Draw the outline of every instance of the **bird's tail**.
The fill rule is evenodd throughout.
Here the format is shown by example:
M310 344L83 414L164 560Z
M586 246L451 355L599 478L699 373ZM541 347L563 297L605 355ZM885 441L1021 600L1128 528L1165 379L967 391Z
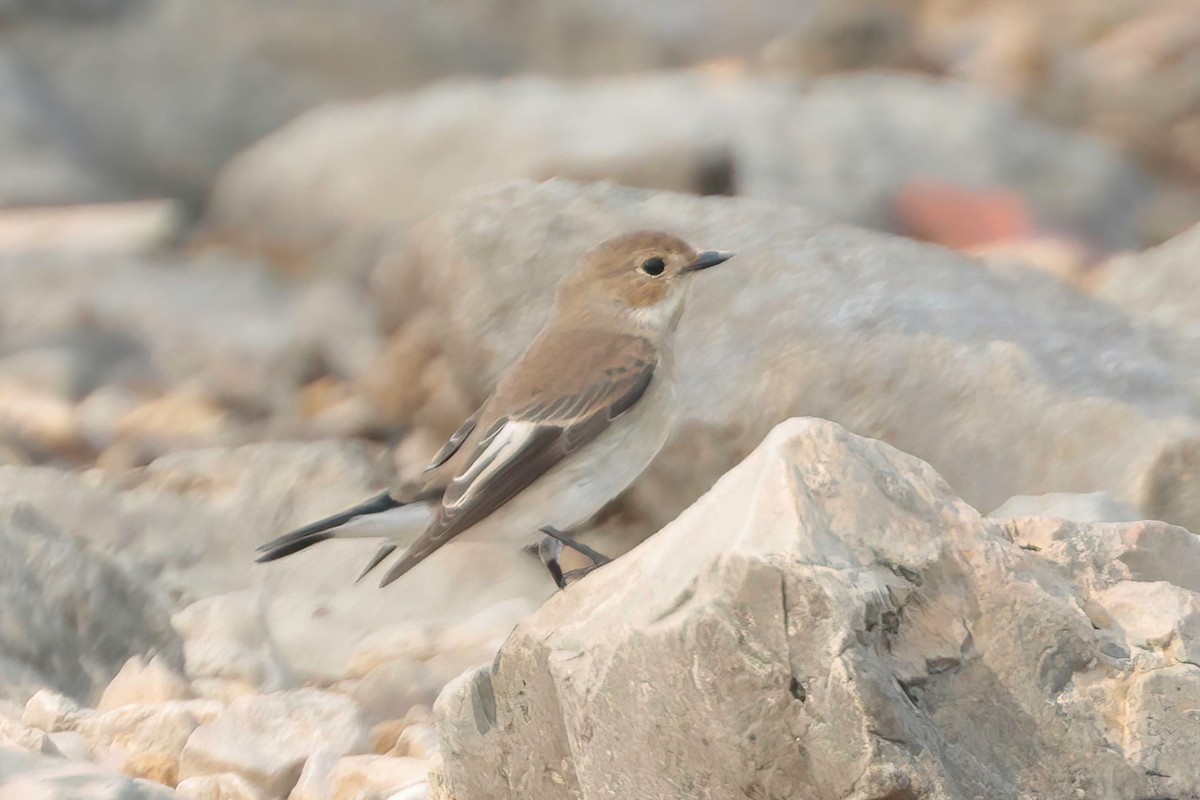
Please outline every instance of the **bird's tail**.
M389 538L407 531L419 530L427 522L429 513L424 503L409 504L400 502L386 492L350 509L312 523L258 547L258 562L270 562L293 554L321 542L336 538ZM385 544L372 567L396 548L390 542ZM390 546L392 550L383 551Z

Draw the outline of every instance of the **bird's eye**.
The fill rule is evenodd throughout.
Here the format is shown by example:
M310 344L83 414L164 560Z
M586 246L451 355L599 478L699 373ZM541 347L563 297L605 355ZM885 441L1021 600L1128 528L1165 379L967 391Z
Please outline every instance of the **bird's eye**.
M642 271L651 276L657 276L662 274L665 269L665 263L663 259L659 257L653 257L646 260L641 266Z

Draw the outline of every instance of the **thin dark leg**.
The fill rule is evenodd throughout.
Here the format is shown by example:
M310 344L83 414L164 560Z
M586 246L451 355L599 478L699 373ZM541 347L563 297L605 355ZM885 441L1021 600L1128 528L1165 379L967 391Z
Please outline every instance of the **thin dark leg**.
M591 560L596 567L609 563L611 559L588 546L579 542L565 533L550 526L546 526L539 529L543 533L564 545L578 552Z
M566 582L562 568L559 560L561 556L563 546L561 542L547 535L536 547L537 553L543 564L555 582L559 589L565 588Z

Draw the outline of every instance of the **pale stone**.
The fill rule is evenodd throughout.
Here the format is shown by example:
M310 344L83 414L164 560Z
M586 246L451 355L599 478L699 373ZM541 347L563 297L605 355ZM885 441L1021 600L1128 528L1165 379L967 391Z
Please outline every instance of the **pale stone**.
M73 700L48 689L43 689L34 694L25 705L21 720L26 726L37 728L47 733L76 729L81 719L87 715Z
M149 781L135 780L98 765L73 760L21 753L17 751L0 749L0 800L173 800L175 793L166 787Z
M895 224L891 201L911 180L935 178L970 187L1004 187L1019 191L1036 213L1071 231L1120 247L1135 242L1133 209L1149 200L1141 175L1102 144L1027 120L1010 105L965 86L907 75L868 74L837 76L799 87L790 82L689 72L626 76L583 83L549 80L542 76L441 83L418 92L320 108L302 116L241 153L221 172L212 195L207 222L221 234L268 249L304 255L323 269L356 270L372 253L393 249L412 223L445 209L468 190L509 180L559 178L701 194L734 194L799 205L842 221L888 229ZM401 282L395 295L404 310L420 309L417 295ZM871 143L883 135L893 148L883 155ZM1015 159L1028 165L1028 171L1012 169ZM854 181L833 178L854 172ZM445 148L447 138L464 144ZM404 395L416 393L411 380Z
M431 774L431 796L467 800L609 796L673 797L683 794L809 798L1088 796L1089 800L1192 796L1200 792L1194 754L1199 733L1192 717L1200 670L1159 655L1119 659L1104 652L1114 639L1084 613L1130 566L1103 567L1147 543L1146 530L1157 530L1169 544L1179 529L1153 523L1075 523L1037 518L1002 521L981 517L925 463L821 420L792 420L777 426L753 453L671 524L627 555L569 587L516 627L492 665L462 676L445 689L436 703L443 761ZM1077 562L1018 545L1021 526L1049 522L1092 533L1075 539ZM1159 604L1142 610L1191 624L1190 605Z
M1126 255L1112 260L1100 272L1096 296L1122 309L1137 321L1174 330L1193 337L1200 336L1200 277L1193 266L1200 255L1200 224L1163 244L1143 253Z
M1123 522L1139 520L1141 516L1127 504L1116 499L1106 492L1079 493L1052 493L1036 496L1014 496L989 513L990 517L1001 519L1038 516L1063 518L1077 522Z
M427 781L427 765L423 760L412 758L371 755L348 756L339 760L328 777L331 791L330 800L384 800L396 791Z
M1094 595L1094 601L1105 610L1112 624L1122 631L1130 645L1142 648L1167 650L1178 661L1200 665L1200 594L1166 582L1122 581Z
M174 200L149 200L128 203L0 210L0 255L25 252L114 253L136 253L156 250L166 245L179 233L183 221L181 208Z
M353 688L353 697L363 711L365 719L371 724L404 716L416 704L432 704L442 686L433 672L423 663L404 659L396 659L379 665L359 681Z
M427 760L440 750L437 731L433 725L423 724L410 724L404 728L397 739L394 747L388 754L398 756L407 756L420 759Z
M285 796L298 781L306 759L322 746L340 754L365 752L369 746L368 733L353 702L339 695L312 689L302 689L238 699L211 721L196 729L183 749L180 771L181 778L225 772L235 772L273 796Z
M33 727L29 727L7 717L0 716L0 747L19 749L27 752L53 756L62 754L58 748L44 731Z
M142 705L122 705L110 711L90 715L78 723L76 730L87 742L95 760L109 765L130 776L149 779L172 786L178 781L179 763L183 749L193 732L201 725L211 721L223 710L219 702L204 700L191 700Z
M246 591L206 598L187 607L173 616L173 624L183 637L186 672L190 679L217 678L248 683L264 691L271 691L282 688L288 683L288 676L274 645L267 623L267 598L262 592Z
M106 711L125 705L165 703L170 701L190 699L191 693L185 681L159 657L153 657L148 662L140 656L133 656L122 668L105 689L96 706L96 711Z
M245 780L242 776L232 773L223 773L189 778L179 783L176 789L176 796L182 800L269 800L268 795Z
M343 754L337 750L326 748L319 748L307 758L298 780L288 795L288 800L330 800L331 792L329 776Z
M415 622L391 626L369 634L360 641L347 660L344 672L348 677L361 678L383 663L399 659L414 661L425 661L435 654L438 648L432 631L428 625Z
M673 518L759 442L771 425L800 412L824 417L930 460L977 509L989 510L1017 494L1103 491L1147 515L1185 526L1200 523L1192 493L1199 483L1200 421L1200 349L1131 327L1126 316L1030 269L993 269L938 247L826 223L805 210L746 198L692 197L606 185L513 182L472 192L415 229L409 244L406 286L417 284L445 334L441 345L465 390L478 402L533 337L551 307L555 284L586 250L613 235L641 228L669 229L697 246L736 250L735 259L695 277L678 333L675 370L681 417L667 445L623 500L645 534Z

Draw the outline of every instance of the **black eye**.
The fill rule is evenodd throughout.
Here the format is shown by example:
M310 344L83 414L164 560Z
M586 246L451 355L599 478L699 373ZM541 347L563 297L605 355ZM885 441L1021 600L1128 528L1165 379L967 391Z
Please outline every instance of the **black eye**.
M665 263L663 259L659 257L652 257L644 262L641 266L642 271L651 276L657 276L662 274L665 269Z

